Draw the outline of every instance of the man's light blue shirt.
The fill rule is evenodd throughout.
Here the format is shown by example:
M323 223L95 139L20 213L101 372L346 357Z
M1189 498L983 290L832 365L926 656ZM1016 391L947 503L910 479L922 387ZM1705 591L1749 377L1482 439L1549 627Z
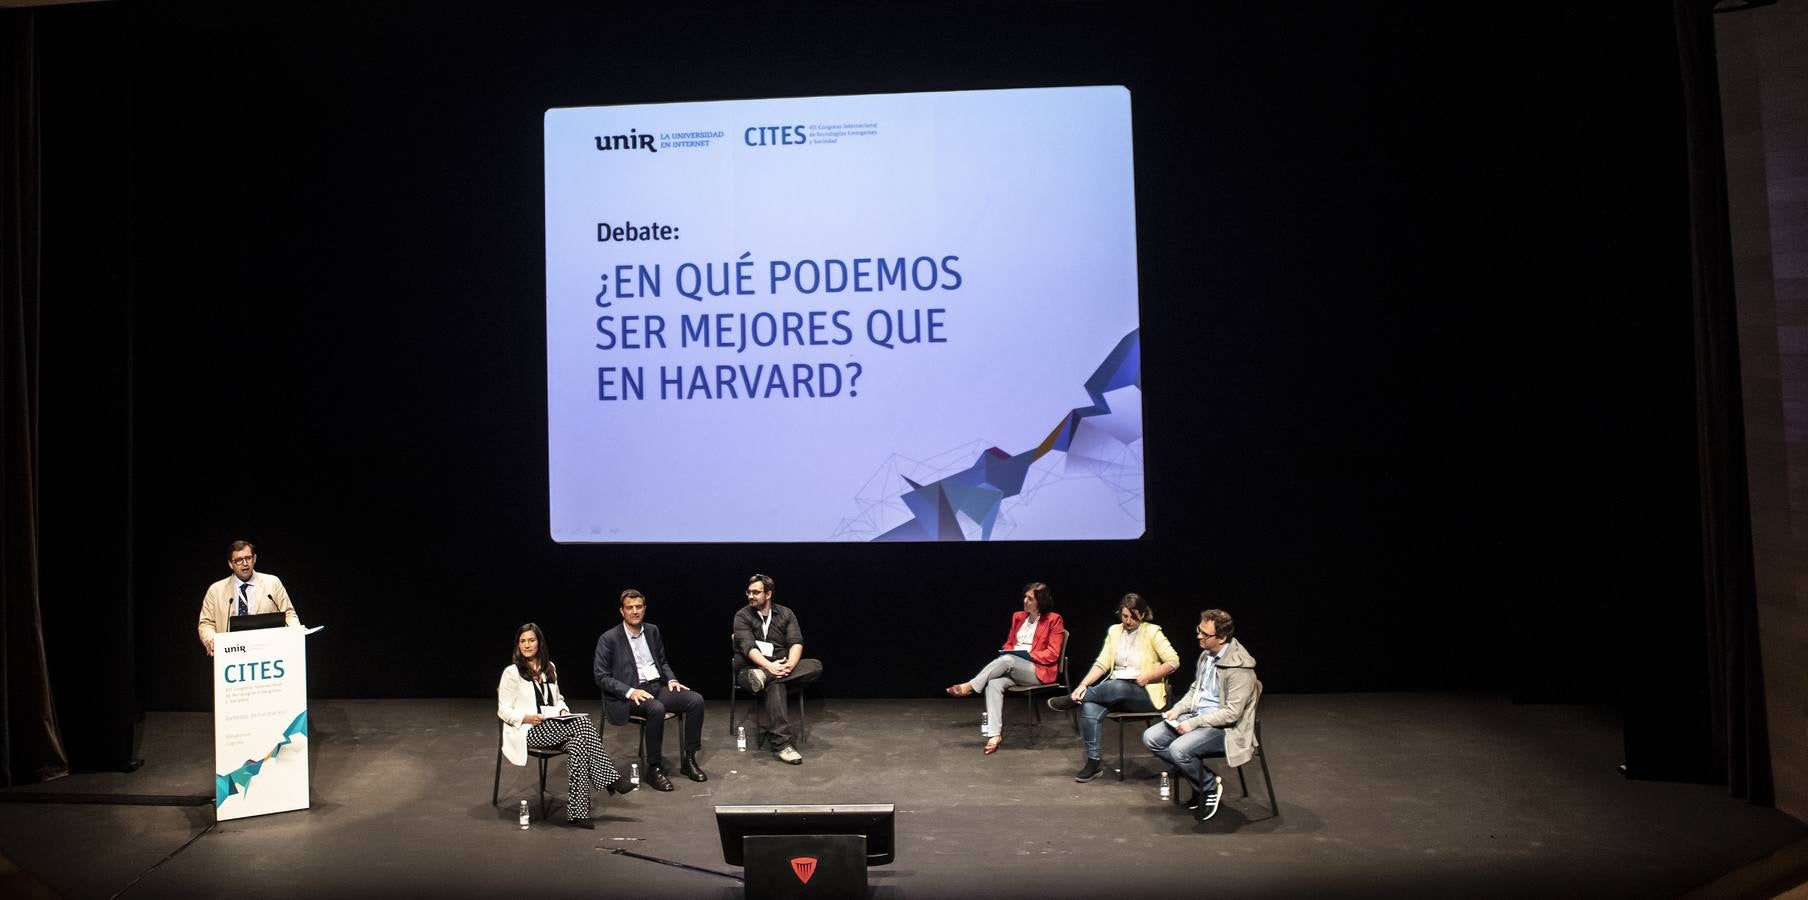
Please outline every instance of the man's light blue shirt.
M1228 641L1215 653L1209 654L1209 661L1201 664L1196 691L1195 713L1202 714L1221 706L1222 702L1216 668L1216 662L1228 647Z

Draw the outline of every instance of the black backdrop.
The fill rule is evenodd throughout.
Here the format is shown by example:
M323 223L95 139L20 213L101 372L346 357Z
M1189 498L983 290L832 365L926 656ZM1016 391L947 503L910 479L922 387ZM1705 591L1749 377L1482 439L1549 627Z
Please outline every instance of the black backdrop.
M1680 92L1668 9L1419 9L1247 4L1189 12L1132 3L939 3L441 8L442 4L268 4L247 8L115 3L39 10L46 174L44 597L55 688L70 729L96 703L158 709L206 709L209 678L192 628L201 593L239 536L258 542L261 568L285 579L306 622L329 627L311 642L311 693L321 697L482 696L492 688L517 623L535 619L575 677L625 586L647 592L682 676L715 697L726 674L725 634L748 573L771 573L827 669L821 692L842 697L922 696L972 672L1001 637L1022 581L1048 580L1075 630L1078 659L1095 650L1118 594L1140 591L1177 636L1207 604L1232 609L1271 690L1491 689L1525 699L1604 699L1659 667L1679 622L1698 628L1700 595ZM969 545L554 545L546 538L541 113L551 106L1075 84L1127 84L1133 96L1143 326L1148 534L1137 542ZM568 692L594 698L587 673Z

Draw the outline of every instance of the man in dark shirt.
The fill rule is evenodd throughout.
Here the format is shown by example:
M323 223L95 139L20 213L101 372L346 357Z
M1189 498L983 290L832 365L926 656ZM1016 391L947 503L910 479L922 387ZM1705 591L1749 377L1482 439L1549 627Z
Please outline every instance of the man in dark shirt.
M803 658L803 639L794 612L773 602L774 582L769 576L757 574L749 579L745 593L747 604L735 615L733 632L737 663L736 681L742 688L754 693L764 693L770 725L768 738L776 756L788 764L801 764L802 758L793 745L795 740L787 716L788 685L803 686L815 680L823 670L819 660Z

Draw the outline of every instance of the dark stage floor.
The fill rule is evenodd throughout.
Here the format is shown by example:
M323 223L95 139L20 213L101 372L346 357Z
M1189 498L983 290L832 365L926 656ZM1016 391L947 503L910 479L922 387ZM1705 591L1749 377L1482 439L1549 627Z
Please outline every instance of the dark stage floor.
M723 864L711 812L717 803L890 802L897 804L897 863L871 872L874 897L1128 895L1676 896L1807 835L1808 828L1781 813L1727 799L1714 787L1624 781L1617 724L1603 713L1574 707L1524 706L1469 695L1276 695L1263 701L1263 724L1281 810L1270 817L1258 771L1251 771L1251 797L1240 798L1230 778L1225 807L1205 824L1158 800L1153 767L1133 751L1130 777L1077 784L1078 742L1063 718L1046 712L1035 747L1022 707L1007 707L1007 744L995 757L981 756L977 700L811 701L804 766L786 766L764 752L735 753L723 704L711 703L703 762L711 781L601 800L595 831L537 822L525 833L514 823L518 801L533 796L533 770L505 766L500 809L489 804L497 725L486 701L317 701L312 708L312 809L222 824L183 847L212 823L212 807L0 803L0 854L67 897L258 896L578 896L629 892L642 896L736 896L738 871ZM205 714L150 714L138 773L76 776L26 790L75 794L198 795L210 790L211 725ZM611 753L624 760L632 731L608 729ZM550 785L563 793L563 763L555 763ZM682 865L668 865L616 853L620 849ZM1116 732L1107 726L1108 763Z

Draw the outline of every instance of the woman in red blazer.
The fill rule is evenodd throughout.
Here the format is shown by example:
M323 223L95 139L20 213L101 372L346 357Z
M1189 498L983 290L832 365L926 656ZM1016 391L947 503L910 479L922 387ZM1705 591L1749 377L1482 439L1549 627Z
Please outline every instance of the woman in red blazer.
M1022 597L1023 609L1013 615L1007 637L996 658L969 681L955 684L945 689L950 696L963 697L984 692L987 710L985 755L994 754L1002 740L1002 707L1005 688L1011 685L1051 684L1055 681L1065 633L1064 620L1053 609L1053 594L1045 583L1031 582L1024 587Z

